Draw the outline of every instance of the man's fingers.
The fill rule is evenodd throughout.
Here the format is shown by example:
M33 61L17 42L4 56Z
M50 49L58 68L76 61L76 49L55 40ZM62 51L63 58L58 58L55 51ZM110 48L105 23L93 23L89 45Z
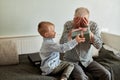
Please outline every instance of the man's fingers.
M85 37L84 36L84 32L82 30L80 33L81 38Z
M88 21L84 16L83 20L83 24L86 25L88 24Z
M76 27L80 27L81 18L80 17L76 17L74 18L74 22L76 26Z

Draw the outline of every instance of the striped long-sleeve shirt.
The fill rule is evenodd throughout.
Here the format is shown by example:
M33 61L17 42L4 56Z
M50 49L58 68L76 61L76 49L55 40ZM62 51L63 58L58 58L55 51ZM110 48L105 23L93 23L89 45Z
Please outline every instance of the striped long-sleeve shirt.
M71 50L66 52L64 56L64 59L71 62L79 62L80 61L82 65L86 67L93 61L92 57L92 53L91 49L92 51L91 47L92 49L91 45L95 46L98 50L99 49L102 47L102 42L100 34L99 29L96 23L92 21L90 21L88 28L94 35L94 38L93 42L94 40L93 44L90 44L90 40L88 41L83 42L85 43L79 43L76 47ZM60 43L64 43L68 41L69 40L65 37L67 37L70 30L74 28L73 25L73 21L67 21L64 26L64 30L60 40Z
M75 39L72 40L66 43L62 44L58 44L54 42L53 38L43 38L43 41L40 51L39 55L40 53L41 62L41 66L40 67L42 71L42 75L46 75L52 72L54 68L58 66L60 63L60 59L59 52L63 53L75 47L78 43Z

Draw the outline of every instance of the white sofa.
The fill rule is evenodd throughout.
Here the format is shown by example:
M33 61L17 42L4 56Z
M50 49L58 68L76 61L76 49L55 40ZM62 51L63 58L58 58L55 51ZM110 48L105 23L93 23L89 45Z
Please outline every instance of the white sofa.
M104 43L104 45L103 46L107 49L113 51L116 55L120 56L120 41L119 43L120 39L120 35L117 35L105 32L101 32L101 37ZM94 46L93 49L93 56L98 56L98 51L100 50L97 50Z

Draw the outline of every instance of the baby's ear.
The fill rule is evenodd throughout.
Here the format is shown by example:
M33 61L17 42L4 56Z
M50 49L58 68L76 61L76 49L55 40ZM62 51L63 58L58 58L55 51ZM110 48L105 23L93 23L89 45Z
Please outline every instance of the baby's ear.
M44 35L46 38L50 36L49 35L48 33L44 33Z

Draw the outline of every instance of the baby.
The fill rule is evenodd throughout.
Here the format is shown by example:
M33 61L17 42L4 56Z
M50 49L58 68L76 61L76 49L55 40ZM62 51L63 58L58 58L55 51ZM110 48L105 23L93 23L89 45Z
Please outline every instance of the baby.
M67 80L69 77L71 73L74 68L74 64L72 64L72 63L60 60L60 53L64 53L69 50L73 49L77 44L83 41L85 41L78 36L80 35L78 35L72 40L71 38L69 42L62 44L55 43L53 39L55 38L55 33L56 35L55 28L55 27L53 23L45 21L43 21L39 23L38 26L38 30L39 34L43 37L43 41L40 51L41 63L40 67L42 71L42 75L47 75L51 74L52 75L57 74L57 73L62 71L63 72L61 76L60 80ZM69 39L71 35L68 35Z

